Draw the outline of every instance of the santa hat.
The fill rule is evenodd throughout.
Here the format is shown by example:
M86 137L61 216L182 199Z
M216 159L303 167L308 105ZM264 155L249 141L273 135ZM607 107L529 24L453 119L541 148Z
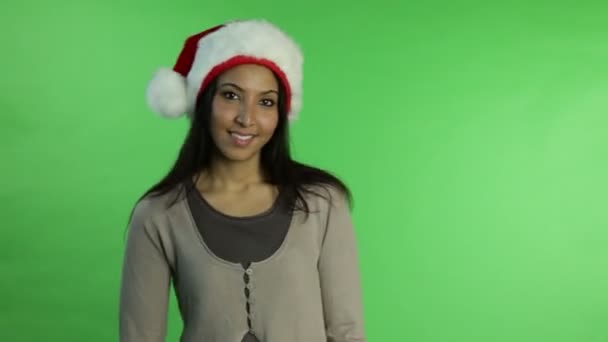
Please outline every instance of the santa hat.
M297 118L302 106L303 57L299 46L284 32L274 25L264 20L247 20L243 21L234 21L213 27L186 39L182 50L173 68L162 68L158 70L148 85L147 94L147 103L154 111L167 118L178 118L185 114L192 118L194 114L196 101L200 93L208 86L211 81L225 70L238 65L251 63L265 66L276 73L285 87L288 116L290 120Z

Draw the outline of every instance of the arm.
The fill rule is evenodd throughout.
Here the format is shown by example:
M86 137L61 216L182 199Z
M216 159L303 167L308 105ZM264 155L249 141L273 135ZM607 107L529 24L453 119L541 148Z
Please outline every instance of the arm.
M140 204L136 209L130 223L123 263L121 288L120 292L119 333L121 342L164 342L166 337L168 307L170 283L170 268L164 255L158 232L148 226L145 221L146 217Z
M345 197L332 190L332 202L329 209L326 228L318 266L319 270L326 328L328 342L365 342L362 290L355 230Z

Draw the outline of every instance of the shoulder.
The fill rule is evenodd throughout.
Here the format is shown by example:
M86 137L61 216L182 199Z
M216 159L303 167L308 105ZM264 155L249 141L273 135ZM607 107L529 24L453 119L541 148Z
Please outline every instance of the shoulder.
M308 203L317 206L317 208L324 212L328 212L335 208L349 208L350 202L349 194L344 191L340 188L334 185L328 184L315 184L303 186L307 191L306 198Z
M132 212L132 222L135 224L140 223L144 223L155 218L166 214L175 204L184 199L183 192L183 186L176 186L166 193L160 194L148 194L136 202Z

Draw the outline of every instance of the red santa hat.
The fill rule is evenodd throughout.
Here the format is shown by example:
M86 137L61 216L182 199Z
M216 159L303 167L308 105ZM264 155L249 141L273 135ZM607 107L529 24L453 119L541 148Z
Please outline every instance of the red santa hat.
M177 118L184 115L193 116L198 95L208 86L211 81L225 70L238 65L251 63L265 66L277 74L285 87L288 116L290 120L296 119L302 107L303 55L297 43L278 27L265 20L246 20L230 22L213 27L187 38L180 54L173 68L162 68L158 70L148 85L147 94L147 103L154 111L167 118Z

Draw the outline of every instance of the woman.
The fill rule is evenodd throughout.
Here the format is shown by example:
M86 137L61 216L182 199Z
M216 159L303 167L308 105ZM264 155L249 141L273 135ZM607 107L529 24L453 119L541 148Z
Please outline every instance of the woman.
M361 285L355 234L349 210L350 194L346 186L330 173L293 161L289 153L288 125L297 115L301 107L302 85L302 58L300 48L282 31L265 20L232 21L189 37L173 69L160 69L148 87L148 104L163 116L174 118L186 113L192 125L175 164L168 175L141 197L131 215L124 259L120 299L120 342L165 342L170 286L174 286L184 327L180 341L185 342L328 342L365 342Z

